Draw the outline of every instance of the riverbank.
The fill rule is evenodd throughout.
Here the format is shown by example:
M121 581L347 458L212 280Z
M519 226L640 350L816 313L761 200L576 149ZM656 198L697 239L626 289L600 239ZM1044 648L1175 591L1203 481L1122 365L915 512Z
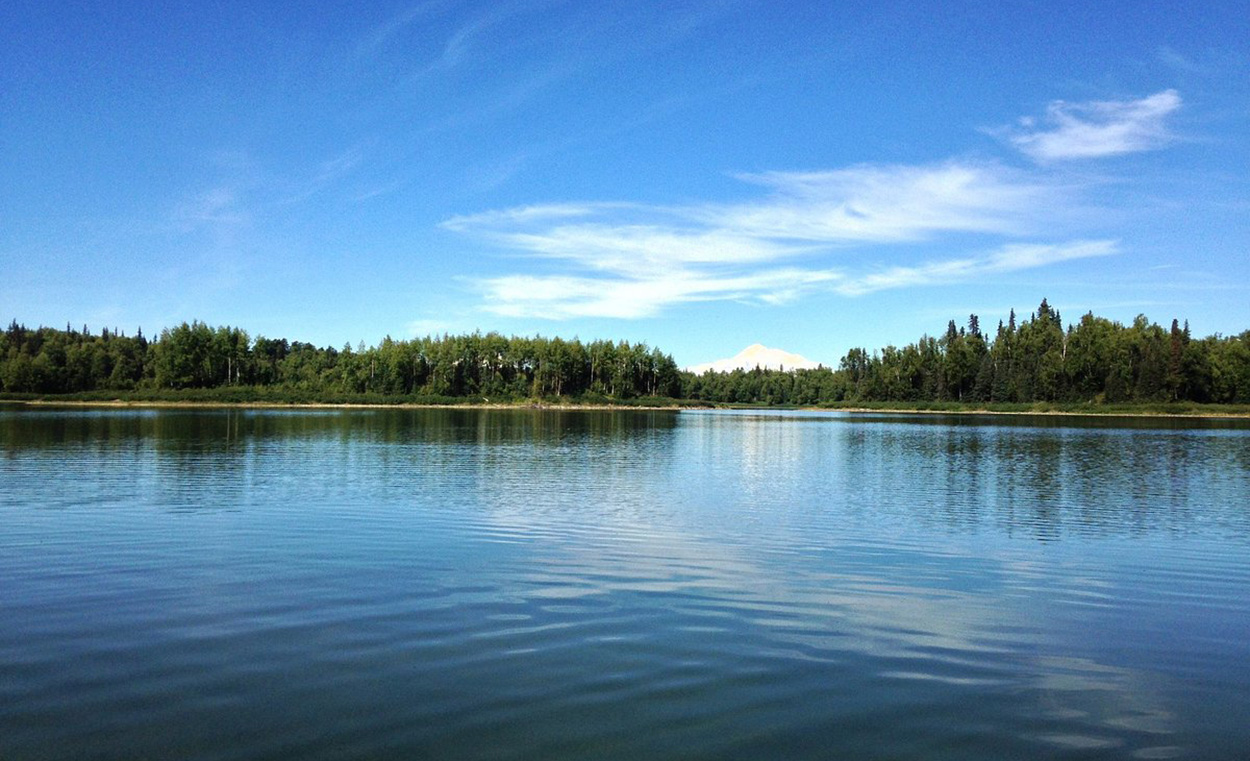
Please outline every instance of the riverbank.
M1227 405L1184 403L1149 403L1127 404L1089 403L1001 403L983 404L948 402L920 403L886 402L876 403L854 403L822 405L800 409L876 414L990 415L1023 415L1145 417L1246 418L1250 418L1250 405Z
M1065 416L1241 418L1250 418L1250 405L1221 405L1186 403L1110 404L1072 403L993 404L943 403L862 402L811 406L799 405L727 405L688 400L653 398L634 400L577 400L573 399L497 401L450 398L382 400L375 398L318 400L310 399L272 399L222 398L190 391L180 392L137 393L133 395L102 395L97 392L87 395L0 395L0 404L37 407L198 409L218 408L247 409L418 409L611 411L620 410L665 411L724 409L759 412L792 410L862 414L991 415L1025 416L1030 415Z
M649 400L636 402L562 401L529 400L496 402L488 401L309 401L192 399L79 399L75 397L41 396L34 399L15 399L9 396L0 395L0 404L30 407L88 407L92 409L145 409L190 410L226 409L237 410L505 410L614 410L675 411L685 409L710 409L710 405L702 405L698 402L653 402Z
M310 409L406 409L487 410L552 410L556 411L597 410L678 411L682 409L698 409L699 407L672 405L581 404L575 403L462 403L452 404L422 403L362 403L340 402L328 403L234 402L191 401L129 401L119 400L97 401L61 400L38 400L20 401L0 399L0 405L8 404L31 407L133 408L174 409Z

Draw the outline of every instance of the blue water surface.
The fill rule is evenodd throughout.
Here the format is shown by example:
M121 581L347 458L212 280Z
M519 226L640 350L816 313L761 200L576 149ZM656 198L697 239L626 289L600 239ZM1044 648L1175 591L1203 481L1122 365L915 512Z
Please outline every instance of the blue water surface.
M497 410L69 410L0 407L0 759L414 759L758 759L1245 758L1250 740L1250 429L1243 421L810 413Z

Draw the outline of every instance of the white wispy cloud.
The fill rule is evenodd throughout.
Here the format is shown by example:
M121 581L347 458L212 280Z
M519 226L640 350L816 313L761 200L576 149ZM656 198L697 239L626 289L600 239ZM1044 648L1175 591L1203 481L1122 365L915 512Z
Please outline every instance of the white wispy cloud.
M437 12L451 4L445 0L434 2L424 2L407 8L374 27L357 42L355 54L360 58L368 58L377 54L378 50L390 43L397 35L414 24L418 20Z
M487 311L507 316L564 319L579 317L637 318L654 316L673 304L730 300L768 304L786 303L818 289L853 296L886 289L958 282L1116 252L1110 240L1035 244L1006 242L986 253L949 258L917 266L874 269L869 255L884 248L928 242L958 234L1015 238L1038 233L1045 220L1064 209L1064 190L995 164L949 162L931 166L861 166L827 172L747 174L742 179L767 189L762 198L745 203L659 206L625 203L571 203L521 207L455 217L444 222L445 229L473 235L530 258L542 271L485 278L475 282Z
M887 289L970 281L982 277L1034 268L1076 259L1113 255L1118 252L1116 241L1108 240L1071 241L1063 244L1009 244L988 254L909 267L893 267L877 273L871 273L837 283L834 290L845 295L859 295Z
M1073 103L1058 100L1050 103L1041 124L1031 117L1022 118L1017 126L990 131L994 134L1004 137L1016 148L1038 162L1046 162L1110 156L1152 150L1162 147L1174 139L1166 124L1167 117L1181 107L1181 97L1175 90L1169 89L1138 100Z
M488 211L475 214L454 216L443 222L441 227L457 231L487 231L503 227L570 218L587 217L607 209L620 207L616 205L586 203L569 203L523 206L509 209Z
M230 228L245 224L249 221L249 213L239 204L236 190L227 186L219 186L204 191L176 205L171 214L172 222L185 233L205 226Z
M480 285L486 300L485 311L509 317L541 317L551 319L568 319L578 317L601 317L631 319L655 316L665 308L676 304L704 301L739 300L784 301L816 285L837 280L841 276L837 272L791 268L780 268L771 270L718 276L695 270L681 270L639 277L601 277L512 275L486 279Z
M425 63L408 78L410 83L458 68L471 63L480 63L493 57L496 49L502 46L491 34L502 27L505 32L504 38L508 39L506 32L518 28L512 22L518 17L531 14L542 9L545 3L521 0L517 2L502 2L484 6L484 10L456 26L444 40L436 56ZM398 18L396 29L406 25L412 20Z
M949 162L934 166L860 166L833 171L801 173L779 172L741 176L774 191L770 197L757 203L709 209L706 221L758 236L821 242L893 242L922 240L941 233L961 232L1013 234L1027 231L1031 223L1029 209L1052 200L1056 189L1029 180L1026 176L995 164Z
M1218 76L1228 58L1213 50L1205 50L1198 58L1185 55L1175 49L1168 46L1161 46L1156 51L1156 58L1165 65L1183 75L1206 77Z

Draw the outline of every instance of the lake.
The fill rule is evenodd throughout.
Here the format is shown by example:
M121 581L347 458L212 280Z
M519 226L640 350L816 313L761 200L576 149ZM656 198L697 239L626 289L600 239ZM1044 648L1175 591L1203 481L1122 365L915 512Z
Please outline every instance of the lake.
M405 409L315 410L33 409L0 405L0 758L7 759L1105 759L1244 759L1250 751L1250 421L801 413Z

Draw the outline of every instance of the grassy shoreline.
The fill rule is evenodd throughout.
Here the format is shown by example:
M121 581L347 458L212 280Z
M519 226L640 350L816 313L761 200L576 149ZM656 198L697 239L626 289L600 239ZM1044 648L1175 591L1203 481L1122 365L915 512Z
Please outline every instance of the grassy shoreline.
M528 399L495 401L482 397L384 397L380 395L322 395L294 393L255 393L253 389L114 392L92 392L63 395L35 394L0 394L0 403L27 406L64 406L110 408L174 408L309 409L376 409L387 408L589 410L651 410L676 411L684 409L789 410L830 411L865 414L1038 415L1154 417L1250 418L1250 405L1224 405L1187 403L1150 403L1128 404L1089 403L1002 403L980 404L953 402L854 402L813 405L730 405L664 398L619 400L600 397L585 399Z
M646 397L626 400L557 398L544 399L493 400L483 397L456 397L422 396L389 397L373 394L329 395L294 393L235 393L243 390L192 389L179 391L89 392L74 394L0 394L0 404L40 407L151 408L186 409L230 408L243 409L498 409L573 410L610 409L633 410L675 410L707 404L663 398Z
M796 409L881 414L1016 415L1051 415L1121 417L1183 417L1206 418L1250 418L1250 405L1225 405L1190 403L1126 403L1120 404L1079 402L991 403L932 402L847 402L822 404L814 406L762 407L742 406L735 409Z
M676 411L695 407L674 405L644 405L561 402L530 402L496 403L473 402L449 404L412 402L392 403L364 402L281 402L267 401L245 402L207 401L129 401L123 400L91 401L50 399L30 400L15 400L0 398L0 405L9 404L33 407L133 408L170 409L256 409L260 410L301 409L405 409L488 410L609 410Z

